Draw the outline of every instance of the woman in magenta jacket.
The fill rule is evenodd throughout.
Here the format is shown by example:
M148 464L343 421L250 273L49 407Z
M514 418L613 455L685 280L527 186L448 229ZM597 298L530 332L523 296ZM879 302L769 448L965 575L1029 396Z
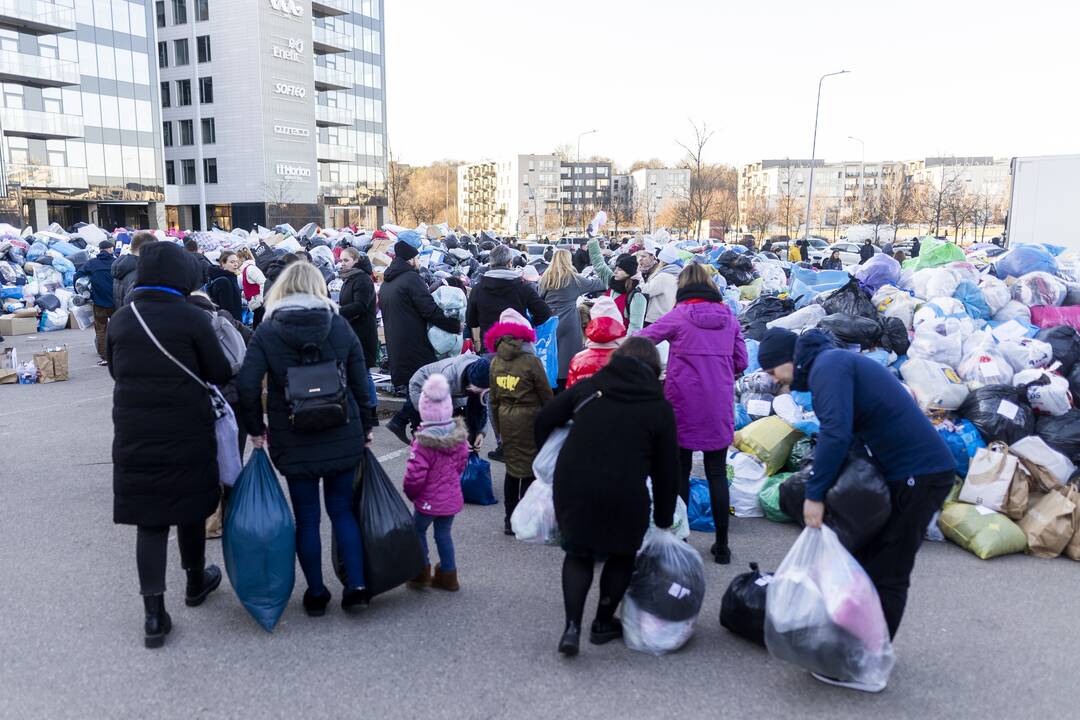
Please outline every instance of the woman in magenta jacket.
M689 499L689 481L693 451L703 451L716 531L716 541L711 550L717 564L729 564L731 555L728 546L729 493L726 475L726 452L734 438L734 381L747 367L747 352L737 319L726 305L704 266L692 263L680 273L675 308L637 334L658 343L668 341L670 345L665 384L665 396L674 408L680 452L681 472L679 493L687 503Z

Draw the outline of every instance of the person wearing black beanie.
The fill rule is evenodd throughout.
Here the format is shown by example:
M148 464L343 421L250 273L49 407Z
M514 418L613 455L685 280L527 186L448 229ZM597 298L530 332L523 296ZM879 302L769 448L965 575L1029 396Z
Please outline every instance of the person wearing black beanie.
M770 370L793 361L798 334L783 328L770 328L763 336L759 346L758 355L759 363L763 369Z
M405 241L399 240L394 244L393 249L395 258L400 258L405 261L410 261L418 256L419 254L418 250Z

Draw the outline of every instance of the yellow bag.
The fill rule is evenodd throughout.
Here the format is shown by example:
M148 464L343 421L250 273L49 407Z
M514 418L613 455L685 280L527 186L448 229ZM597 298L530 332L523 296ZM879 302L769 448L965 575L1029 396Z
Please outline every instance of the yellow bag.
M939 527L946 538L984 560L1004 555L1024 552L1027 548L1027 538L1023 530L1006 516L983 507L958 502L946 505L942 511L939 520Z
M803 435L781 418L774 415L754 421L736 433L734 442L736 449L754 456L766 466L766 474L770 476L780 471L788 460L795 442Z
M740 293L740 297L742 300L751 301L758 299L761 295L764 283L763 279L759 277L753 281L748 285L738 287Z

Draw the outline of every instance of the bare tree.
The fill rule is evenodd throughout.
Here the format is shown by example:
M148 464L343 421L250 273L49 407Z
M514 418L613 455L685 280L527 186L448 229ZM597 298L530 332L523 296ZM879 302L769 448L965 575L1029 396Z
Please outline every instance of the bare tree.
M275 225L284 221L288 214L288 206L296 199L292 181L282 178L272 182L263 182L262 187L263 193L270 208L268 224Z
M778 169L778 196L777 213L779 221L784 229L784 235L790 238L792 234L793 223L797 228L800 222L798 218L801 214L800 209L802 203L798 197L799 184L795 180L793 171L794 167L788 159L785 164Z
M760 195L755 195L750 202L747 213L747 225L750 230L758 235L758 239L763 241L768 234L769 230L775 219L776 213L774 209L770 207L767 197Z
M905 179L901 173L894 173L884 179L879 192L875 194L878 210L885 224L891 225L898 231L903 226L915 220L917 203L916 187Z
M725 188L720 191L720 198L714 214L714 219L717 220L722 232L722 236L714 239L726 239L727 234L735 225L738 219L738 202L736 193L729 188Z
M692 221L695 237L700 237L702 226L705 220L709 219L718 202L718 190L721 183L721 169L706 163L704 157L705 148L714 133L708 129L707 124L703 123L700 127L691 122L695 137L688 143L677 143L687 152L681 166L685 169L689 169L691 174L689 188L686 194L687 211Z
M629 173L632 173L640 169L662 169L666 166L662 161L656 158L652 158L648 160L637 160L632 163L629 169Z
M408 201L407 197L411 172L411 167L402 164L395 158L392 149L387 147L388 166L387 179L388 202L391 215L395 223L400 223L404 221L404 212Z
M576 161L576 151L574 146L569 143L564 143L559 145L553 150L553 154L557 156L561 162L572 162Z
M922 221L933 228L932 234L936 237L939 233L943 217L944 218L949 197L955 193L961 183L959 170L943 168L937 183L922 183L919 192L920 203L919 214Z
M959 243L964 229L967 224L975 219L975 213L979 199L967 192L963 186L957 184L950 193L943 200L943 214L954 230L953 242Z
M1003 216L1004 198L999 194L994 194L984 190L975 195L973 218L977 239L981 242L985 242L987 226L992 223L998 223Z

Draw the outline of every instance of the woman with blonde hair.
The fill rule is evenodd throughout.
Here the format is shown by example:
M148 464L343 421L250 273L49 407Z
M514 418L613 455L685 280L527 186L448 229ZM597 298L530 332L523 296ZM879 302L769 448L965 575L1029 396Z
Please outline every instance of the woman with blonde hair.
M296 520L296 552L308 585L302 603L310 616L322 616L332 596L323 582L321 555L319 485L321 479L326 506L347 578L341 606L347 611L366 606L370 597L364 585L363 555L359 527L351 509L354 475L371 438L372 416L368 410L368 376L360 341L329 296L321 273L309 263L296 262L288 266L274 284L266 300L266 316L255 333L237 379L242 421L256 448L263 448L267 441L267 424L263 420L262 387L266 378L270 458L286 479ZM343 375L339 418L333 411L332 400L327 399L328 416L321 417L318 432L296 424L292 406L285 394L289 369L326 363L336 365L334 376Z
M575 271L569 250L561 249L555 252L550 265L539 281L539 295L559 318L557 334L559 368L558 373L558 388L565 389L571 361L576 354L584 349L584 338L578 312L578 300L582 295L604 292L608 285L599 278L586 278Z

